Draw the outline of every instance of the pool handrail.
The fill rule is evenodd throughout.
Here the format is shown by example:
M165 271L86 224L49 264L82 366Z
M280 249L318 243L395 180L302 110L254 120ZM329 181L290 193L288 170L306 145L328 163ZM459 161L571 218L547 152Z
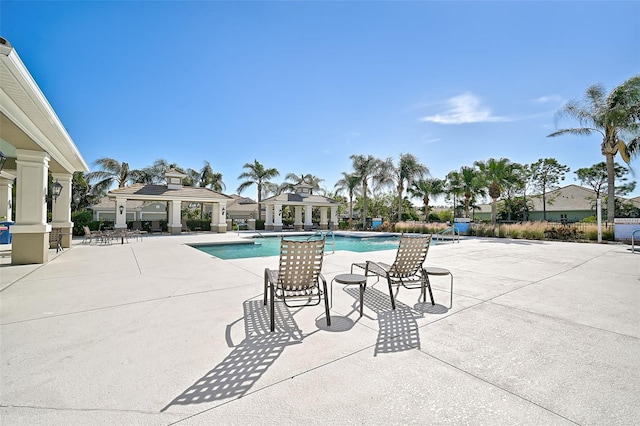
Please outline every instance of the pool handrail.
M439 232L434 236L437 241L440 241L445 235L450 233L452 237L451 239L452 243L458 242L459 243L460 242L460 238L459 231L457 227L453 226L454 227L448 227L443 230Z
M335 252L335 236L333 232L334 231L328 230L330 231L324 231L320 230L322 231L317 231L312 235L307 238L307 241L309 241L315 237L317 236L324 237L325 239L325 246L326 248L327 241L326 237L331 236L332 252L333 255Z
M239 222L241 223L237 223L238 232L238 236L240 232L240 226L242 225L247 227L247 230L249 230L253 231L258 234L261 238L265 238L259 231L254 228L251 228L249 224L246 222Z

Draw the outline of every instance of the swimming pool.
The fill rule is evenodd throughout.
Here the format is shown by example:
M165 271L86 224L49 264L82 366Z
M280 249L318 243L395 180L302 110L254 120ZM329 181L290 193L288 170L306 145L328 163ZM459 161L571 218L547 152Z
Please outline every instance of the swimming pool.
M281 236L257 238L244 242L215 244L192 244L191 246L206 253L225 260L234 259L249 258L279 255ZM370 237L340 236L335 235L335 250L344 250L358 252L366 252L382 250L395 250L398 246L399 237L391 235L375 236ZM332 243L334 238L328 237L326 241L325 249L325 253L331 253L333 249ZM310 237L307 235L302 236L285 236L286 239L293 240L305 241Z

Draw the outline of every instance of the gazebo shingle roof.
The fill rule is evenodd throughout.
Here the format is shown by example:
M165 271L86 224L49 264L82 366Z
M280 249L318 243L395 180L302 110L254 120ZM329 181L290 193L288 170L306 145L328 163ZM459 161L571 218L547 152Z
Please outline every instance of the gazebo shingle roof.
M165 185L151 185L135 184L130 186L109 191L109 197L120 195L127 196L139 196L143 198L156 197L160 200L167 198L182 198L186 199L217 200L224 199L231 200L232 198L226 195L208 188L198 187L192 187L186 186L179 189L170 189Z

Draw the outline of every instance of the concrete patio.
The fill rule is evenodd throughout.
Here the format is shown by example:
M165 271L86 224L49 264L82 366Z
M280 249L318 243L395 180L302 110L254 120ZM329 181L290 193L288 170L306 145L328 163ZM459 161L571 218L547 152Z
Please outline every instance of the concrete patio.
M437 244L430 249L426 264L448 268L455 276L453 308L449 308L449 278L432 277L436 305L419 303L419 290L399 290L397 311L391 309L386 283L381 281L366 289L364 316L359 318L358 288L333 285L332 327L325 326L323 306L288 309L279 303L275 333L269 333L268 312L262 304L263 269L277 267L277 257L221 261L184 243L238 239L237 233L147 237L142 241L108 245L83 245L79 241L44 265L8 266L8 253L0 251L1 345L0 417L5 425L54 425L143 424L147 425L278 424L632 425L640 423L640 255L631 253L629 245L564 243L489 239L465 239L459 244ZM369 260L392 262L395 250L365 253L340 251L325 257L323 272L329 283L336 274L348 272L351 263Z

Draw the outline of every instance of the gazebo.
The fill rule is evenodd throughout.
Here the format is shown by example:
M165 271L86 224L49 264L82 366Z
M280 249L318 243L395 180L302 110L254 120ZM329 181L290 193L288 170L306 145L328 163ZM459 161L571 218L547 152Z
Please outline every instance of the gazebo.
M168 205L167 214L168 229L171 234L180 234L182 229L181 210L181 203L202 203L211 205L211 231L221 233L225 233L227 229L226 214L226 205L233 200L231 197L208 188L183 186L182 179L187 176L176 169L170 169L165 173L167 185L151 185L135 184L130 186L109 191L107 196L115 201L115 229L126 229L127 207L127 200L152 201L166 201Z
M336 229L337 219L337 210L340 203L326 196L315 195L312 193L313 187L303 182L294 186L294 193L283 193L266 199L262 201L266 208L265 229L268 230L281 231L283 226L282 217L282 210L284 205L294 206L294 226L296 230L309 230L313 229L312 214L313 207L320 207L320 216L319 229L324 230L331 230ZM329 221L327 214L330 208L330 216ZM303 210L304 212L304 223L303 220Z

